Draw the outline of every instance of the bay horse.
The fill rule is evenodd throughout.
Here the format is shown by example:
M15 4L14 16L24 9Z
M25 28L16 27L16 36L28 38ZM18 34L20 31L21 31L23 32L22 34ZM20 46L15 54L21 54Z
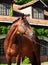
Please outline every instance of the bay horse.
M11 64L12 57L16 57L16 59L17 65L20 65L20 62L21 56L22 58L26 56L29 57L30 60L32 65L40 65L40 46L37 44L35 43L40 43L40 42L36 35L34 30L33 29L29 24L27 20L27 15L24 15L20 17L19 16L18 20L14 21L14 22L11 26L8 32L4 42L4 51L6 56L7 62L8 60L8 65L12 65Z

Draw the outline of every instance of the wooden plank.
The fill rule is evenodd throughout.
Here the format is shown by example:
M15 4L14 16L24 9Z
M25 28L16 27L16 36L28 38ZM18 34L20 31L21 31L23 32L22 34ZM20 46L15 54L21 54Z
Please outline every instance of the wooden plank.
M27 17L27 19L30 25L42 26L47 26L48 28L48 20L38 19L34 19Z
M28 23L31 25L40 26L44 26L48 27L48 24L40 24L32 23Z
M4 16L0 15L0 22L7 22L5 23L9 22L9 24L12 20L12 22L18 19L18 17L8 16Z
M35 19L34 19L27 17L27 19L30 25L43 26L47 26L48 28L48 20ZM7 16L1 16L0 14L0 23L13 23L13 21L17 20L19 17Z
M13 23L13 21L0 21L0 23Z

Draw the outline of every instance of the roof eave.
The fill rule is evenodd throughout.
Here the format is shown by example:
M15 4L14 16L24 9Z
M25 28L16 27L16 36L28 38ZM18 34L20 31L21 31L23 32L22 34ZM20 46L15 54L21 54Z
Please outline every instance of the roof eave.
M32 5L39 1L46 7L48 7L42 0L36 0L33 2L34 1L28 2L28 3L21 6L20 6L19 10L23 9Z
M30 6L40 0L36 0L33 2L34 1L29 2L26 4L20 6L19 10L23 9L29 6Z
M39 1L46 7L48 7L42 0Z

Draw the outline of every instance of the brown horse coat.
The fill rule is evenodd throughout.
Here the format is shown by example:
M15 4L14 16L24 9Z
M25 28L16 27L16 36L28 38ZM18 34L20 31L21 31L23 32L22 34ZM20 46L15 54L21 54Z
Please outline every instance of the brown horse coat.
M21 57L28 56L31 61L33 61L33 65L34 65L34 62L36 65L35 61L37 62L37 65L40 65L40 58L39 47L36 43L39 41L35 34L35 31L29 26L28 22L23 21L25 22L22 21L27 19L25 19L26 17L22 19L22 16L18 21L13 24L12 25L10 28L10 29L7 34L6 38L4 42L4 49L6 56L7 60L9 63L9 65L11 65L11 62L12 56L16 56L15 57L19 56L19 59ZM34 54L36 58L36 61L34 58Z

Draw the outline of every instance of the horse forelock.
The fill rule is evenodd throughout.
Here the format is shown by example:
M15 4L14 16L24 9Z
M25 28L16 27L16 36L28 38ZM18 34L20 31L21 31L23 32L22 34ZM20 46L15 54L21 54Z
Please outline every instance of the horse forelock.
M29 25L27 18L24 18L23 21L25 25Z

